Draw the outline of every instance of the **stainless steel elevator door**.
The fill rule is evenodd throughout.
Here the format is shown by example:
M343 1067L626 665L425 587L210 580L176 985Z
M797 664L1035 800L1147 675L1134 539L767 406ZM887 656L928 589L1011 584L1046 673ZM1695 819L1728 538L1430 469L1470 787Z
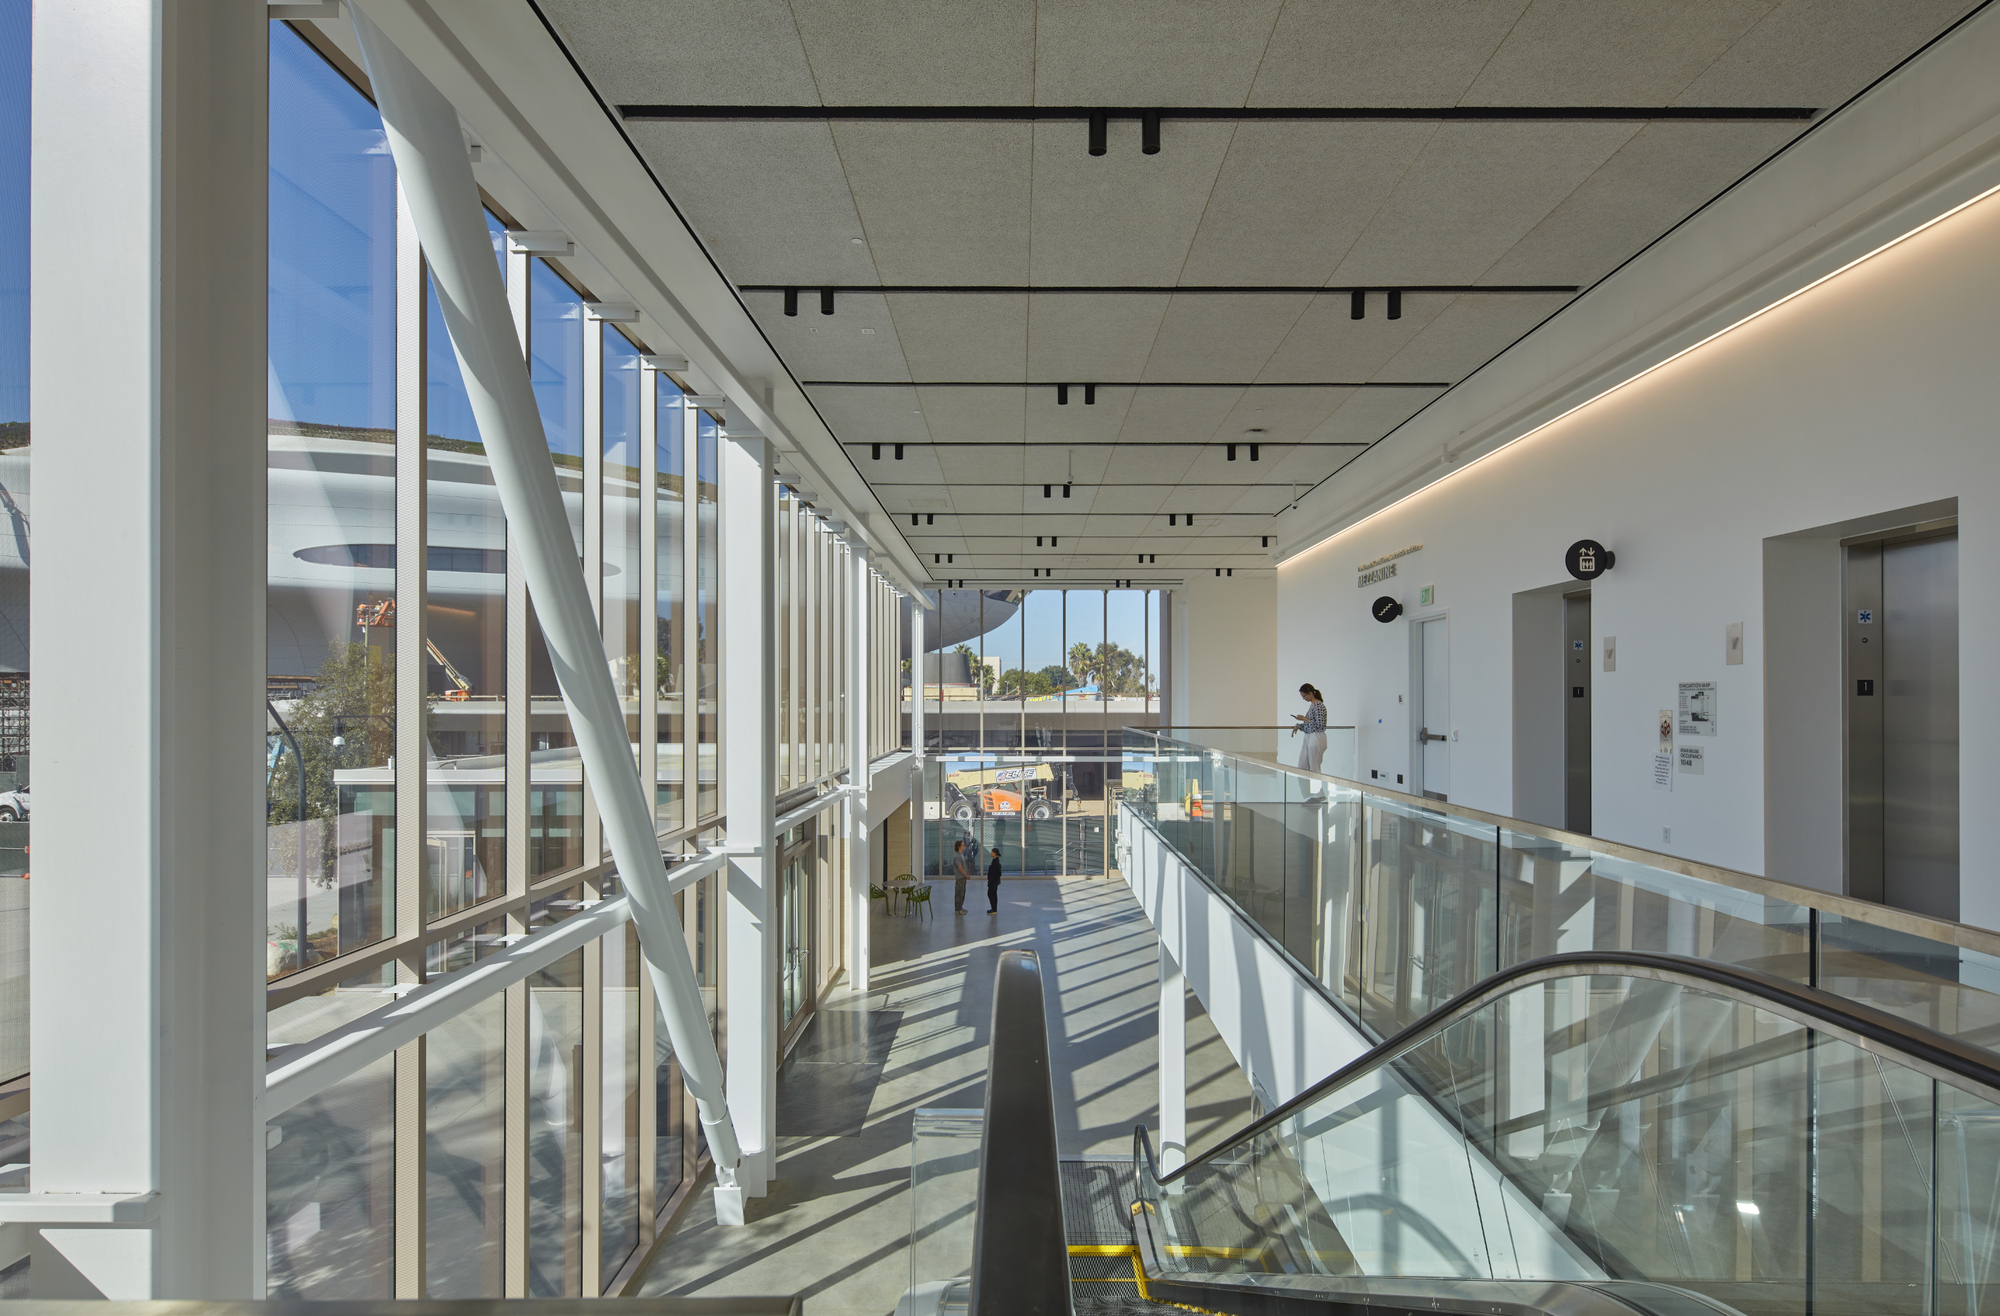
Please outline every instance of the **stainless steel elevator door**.
M1883 899L1889 905L1952 920L1959 917L1959 750L1958 561L1956 536L1885 545L1881 555L1883 620L1882 628Z
M1564 735L1565 829L1587 836L1591 833L1592 788L1591 783L1591 710L1593 683L1591 677L1591 597L1587 591L1564 596Z

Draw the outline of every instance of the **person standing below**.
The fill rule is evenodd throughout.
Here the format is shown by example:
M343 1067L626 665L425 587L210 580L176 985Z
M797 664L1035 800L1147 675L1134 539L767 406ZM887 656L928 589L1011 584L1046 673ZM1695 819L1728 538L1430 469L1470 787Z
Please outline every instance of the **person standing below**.
M954 860L955 870L954 893L954 912L961 915L966 913L965 902L967 884L972 875L966 840L960 839L954 843Z
M987 893L989 901L989 914L997 914L998 893L1002 875L1001 850L996 847L991 850L991 858L987 870Z
M1299 693L1307 702L1307 712L1293 714L1297 724L1293 729L1294 734L1304 733L1304 741L1298 765L1302 769L1319 773L1326 747L1327 714L1321 693L1308 682L1299 688Z

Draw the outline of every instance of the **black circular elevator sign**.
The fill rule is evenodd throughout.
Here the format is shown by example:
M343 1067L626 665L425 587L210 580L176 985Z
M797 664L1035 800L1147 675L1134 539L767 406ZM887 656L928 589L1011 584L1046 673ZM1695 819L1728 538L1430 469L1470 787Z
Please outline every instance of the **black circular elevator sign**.
M1615 561L1615 555L1595 540L1583 539L1570 546L1565 555L1565 565L1572 578L1586 581L1595 579L1611 569Z
M1402 614L1404 606L1393 596L1385 595L1377 598L1372 605L1372 614L1378 622L1389 623Z

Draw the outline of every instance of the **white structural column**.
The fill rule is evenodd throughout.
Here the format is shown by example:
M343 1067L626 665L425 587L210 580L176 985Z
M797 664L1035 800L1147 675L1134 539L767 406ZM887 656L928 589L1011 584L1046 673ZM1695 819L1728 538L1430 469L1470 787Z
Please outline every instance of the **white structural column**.
M739 1148L724 1099L723 1074L654 831L652 803L631 752L624 709L613 686L588 588L579 564L507 297L495 263L461 128L450 104L364 15L350 5L354 26L417 234L421 240L508 524L513 558L519 558L611 849L623 878L669 1036L710 1141L720 1183L733 1179Z
M911 770L913 774L910 809L910 835L909 848L913 873L921 877L928 872L926 851L928 839L925 797L927 786L926 736L923 675L924 669L925 599L921 594L911 595L908 640L911 656ZM900 699L902 684L898 655L892 651L887 658L898 673L891 686Z
M870 988L870 900L868 893L874 868L870 829L873 821L869 808L870 721L878 713L872 706L874 673L870 671L870 637L877 621L871 601L874 590L867 547L854 545L849 556L849 604L845 639L848 646L847 716L846 737L850 785L860 788L846 805L849 846L848 941L846 952L850 990L864 995Z
M31 325L36 536L32 585L36 815L30 1021L35 1143L30 1193L8 1195L0 1217L16 1258L38 1222L56 1222L32 1241L34 1297L254 1299L263 1297L263 803L266 376L266 11L246 5L37 5L33 30Z
M741 1223L743 1197L762 1196L775 1172L775 1083L778 1018L779 914L774 840L777 733L774 706L776 688L776 485L771 444L759 436L732 436L720 446L721 647L722 765L730 863L726 871L723 922L728 1099L744 1149L736 1190L716 1189L716 1210L724 1223Z
M1160 995L1158 1009L1159 1061L1159 1165L1163 1173L1180 1167L1186 1160L1187 1145L1186 1014L1186 983L1183 971L1162 940L1158 950Z

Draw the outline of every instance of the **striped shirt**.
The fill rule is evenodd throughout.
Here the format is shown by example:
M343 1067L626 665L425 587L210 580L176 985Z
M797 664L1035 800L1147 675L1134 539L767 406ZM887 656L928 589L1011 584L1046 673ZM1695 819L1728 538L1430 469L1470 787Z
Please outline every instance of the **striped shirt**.
M1309 704L1303 721L1297 729L1307 734L1325 731L1327 726L1327 715L1324 702L1316 701Z

